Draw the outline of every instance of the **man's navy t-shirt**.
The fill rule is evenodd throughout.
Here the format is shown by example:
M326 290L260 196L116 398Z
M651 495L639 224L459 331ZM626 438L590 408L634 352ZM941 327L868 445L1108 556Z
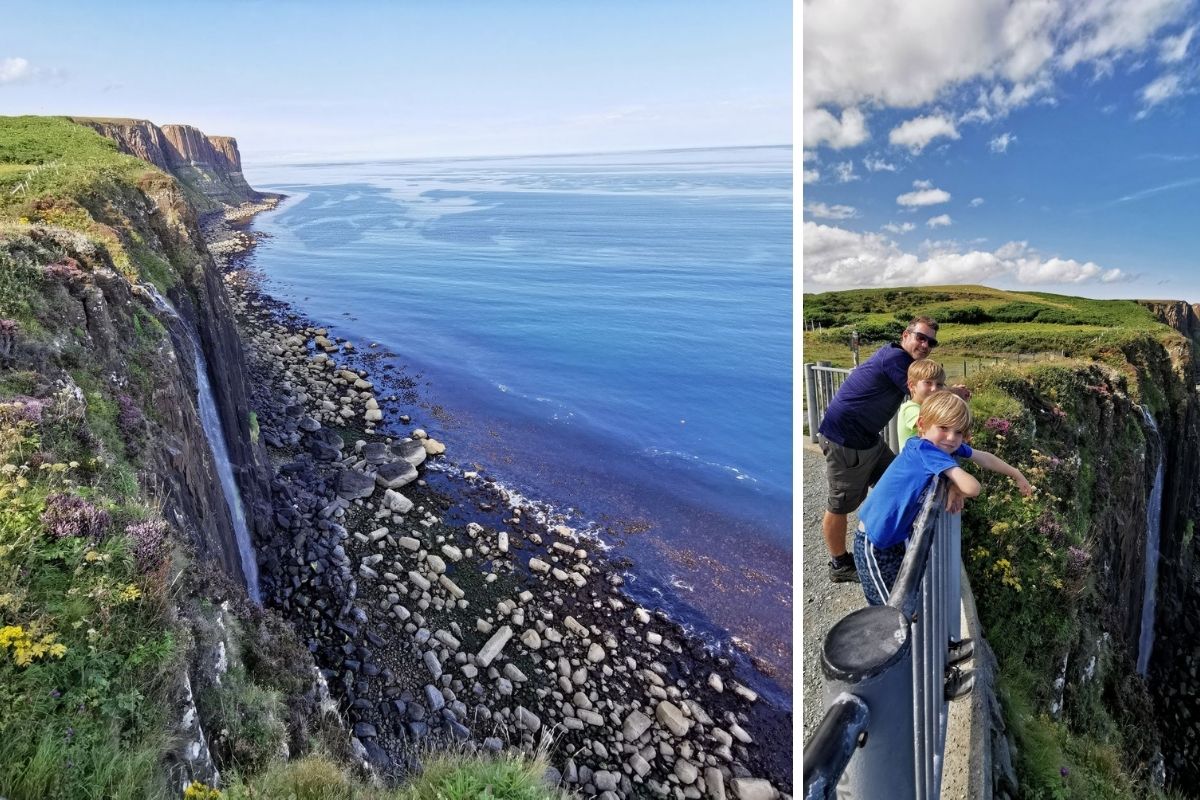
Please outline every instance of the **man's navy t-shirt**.
M853 370L839 389L827 410L818 431L832 442L853 449L868 449L876 443L879 433L897 411L907 393L907 371L914 359L899 345L893 343L881 348L868 360Z

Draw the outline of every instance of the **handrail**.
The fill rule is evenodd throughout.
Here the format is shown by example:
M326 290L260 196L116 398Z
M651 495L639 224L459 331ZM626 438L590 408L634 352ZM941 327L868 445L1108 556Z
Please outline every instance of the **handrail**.
M832 702L813 736L811 746L805 748L803 756L803 769L806 800L813 800L830 796L845 768L865 735L870 717L869 710L864 702L854 695L846 693L840 696Z
M857 609L833 626L823 644L822 661L825 678L826 714L804 751L804 797L809 798L881 797L930 800L940 795L947 709L944 688L948 641L958 638L960 595L960 516L945 511L946 479L934 476L912 530L907 550L887 605ZM856 701L865 705L867 719L847 718L846 704Z
M818 431L819 425L838 390L852 370L832 367L828 362L804 363L806 407L809 439L813 444L818 443ZM880 433L894 453L899 453L899 416L897 411Z

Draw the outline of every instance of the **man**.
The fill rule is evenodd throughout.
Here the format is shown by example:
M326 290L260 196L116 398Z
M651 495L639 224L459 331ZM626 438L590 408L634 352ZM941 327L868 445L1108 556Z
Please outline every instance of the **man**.
M907 369L914 361L927 358L937 343L938 322L922 315L913 319L902 334L900 343L883 346L869 359L851 372L834 397L819 427L821 449L826 456L829 490L828 505L823 520L823 535L831 557L829 571L832 582L853 582L858 580L853 557L846 549L847 515L858 508L895 456L879 434L899 408L907 392Z

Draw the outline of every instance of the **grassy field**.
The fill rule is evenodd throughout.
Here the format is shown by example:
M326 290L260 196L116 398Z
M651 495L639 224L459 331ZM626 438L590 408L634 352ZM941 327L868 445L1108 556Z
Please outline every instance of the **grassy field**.
M980 286L949 286L937 287L858 290L803 295L803 362L830 361L834 366L849 367L853 362L849 344L852 331L859 332L861 361L887 342L898 341L908 321L921 314L939 321L939 346L930 357L944 362L949 375L969 373L973 362L978 368L990 363L1043 361L1066 358L1088 357L1120 346L1131 338L1148 332L1166 337L1174 333L1169 327L1157 321L1148 309L1131 300L1099 300L1030 292L1011 292Z

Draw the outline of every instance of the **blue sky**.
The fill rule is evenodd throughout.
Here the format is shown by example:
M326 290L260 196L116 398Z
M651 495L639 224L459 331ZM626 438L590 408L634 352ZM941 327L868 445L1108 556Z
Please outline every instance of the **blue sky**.
M970 283L1098 297L1169 298L1200 302L1200 11L1193 0L812 0L803 7L803 274L805 291L891 285Z
M207 133L236 136L246 162L517 154L791 143L792 122L792 7L787 1L611 2L251 2L82 2L28 3L6 10L0 34L0 113L124 116L195 125Z

